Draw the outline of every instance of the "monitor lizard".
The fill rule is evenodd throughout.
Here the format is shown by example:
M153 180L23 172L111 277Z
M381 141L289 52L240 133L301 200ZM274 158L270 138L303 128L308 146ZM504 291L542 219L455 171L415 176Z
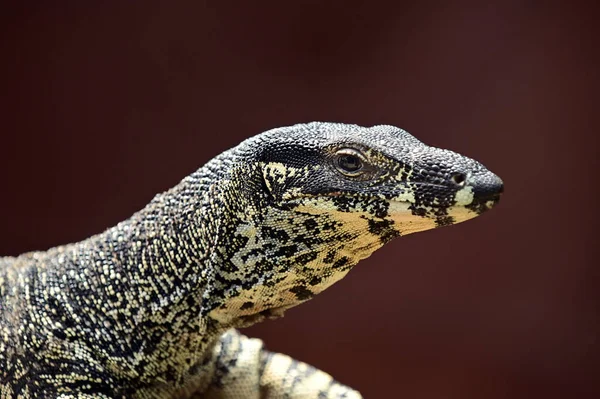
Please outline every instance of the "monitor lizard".
M0 258L0 398L360 398L360 393L333 380L328 374L282 354L267 352L260 340L245 337L236 330L267 319L281 317L287 309L304 302L343 278L354 265L397 236L454 224L477 216L497 204L504 183L478 162L451 151L427 146L402 129L391 126L360 127L355 125L313 122L266 131L219 155L166 192L159 195L128 220L83 241L14 257Z

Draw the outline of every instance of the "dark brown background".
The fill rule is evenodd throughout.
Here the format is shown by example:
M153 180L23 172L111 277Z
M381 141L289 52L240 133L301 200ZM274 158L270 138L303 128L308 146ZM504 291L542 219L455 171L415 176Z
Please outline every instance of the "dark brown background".
M248 333L265 339L271 349L287 353L318 366L372 398L472 398L593 397L597 377L598 302L596 230L598 226L598 109L598 31L592 6L568 2L502 1L436 5L345 1L243 2L139 2L124 6L115 1L103 5L87 2L5 8L0 13L0 129L0 254L11 255L82 239L122 220L215 155L247 137L272 127L315 120L340 121L368 125L384 123L402 126L427 143L476 157L504 179L507 192L496 210L470 223L399 239L358 266L343 282L280 320L251 328Z

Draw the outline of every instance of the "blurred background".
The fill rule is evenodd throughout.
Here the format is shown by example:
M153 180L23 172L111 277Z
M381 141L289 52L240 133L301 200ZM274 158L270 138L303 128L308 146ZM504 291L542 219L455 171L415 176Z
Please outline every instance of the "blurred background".
M124 219L215 155L268 128L315 120L347 122L364 125L391 124L403 127L428 144L448 148L476 158L505 180L505 195L496 210L465 224L398 239L357 266L344 281L277 321L263 323L244 332L264 339L268 347L311 363L361 391L368 398L470 398L599 397L598 327L598 133L598 31L593 2L504 1L486 2L364 2L360 1L164 2L40 2L3 4L0 19L0 254L11 255L83 239Z

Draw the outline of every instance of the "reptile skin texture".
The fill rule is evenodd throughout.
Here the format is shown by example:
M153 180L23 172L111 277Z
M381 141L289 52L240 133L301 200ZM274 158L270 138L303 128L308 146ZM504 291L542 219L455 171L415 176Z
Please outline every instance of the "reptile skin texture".
M167 192L157 195L149 204L126 221L81 242L0 259L0 398L361 398L358 392L335 381L330 375L287 356L267 351L260 340L247 338L235 330L280 315L341 280L358 262L398 236L459 223L479 215L497 204L504 185L500 179L476 161L448 150L427 146L403 130L392 126L361 127L354 125L316 122L271 130L250 138L213 159Z

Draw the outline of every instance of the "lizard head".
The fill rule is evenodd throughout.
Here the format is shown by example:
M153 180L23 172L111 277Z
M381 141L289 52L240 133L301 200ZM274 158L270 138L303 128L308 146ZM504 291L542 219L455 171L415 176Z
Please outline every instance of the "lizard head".
M503 182L477 161L448 150L427 146L402 129L391 126L376 126L367 128L351 125L324 123L313 123L267 132L268 140L264 140L260 157L265 184L276 205L284 209L292 209L299 214L326 215L353 225L367 224L366 231L380 234L384 243L396 236L454 224L473 218L493 207L498 201L503 190Z
M230 191L237 194L225 203L241 205L236 214L247 221L236 224L235 239L228 247L233 268L253 277L245 293L238 295L234 306L244 314L250 315L273 309L286 309L308 299L339 280L357 263L395 237L461 222L479 215L495 205L503 189L502 181L478 162L453 152L427 146L403 130L392 126L377 126L366 128L353 125L326 123L311 123L275 129L249 139L238 147L241 163L247 166L234 182L244 181L245 189ZM253 199L254 205L249 209L243 199Z

